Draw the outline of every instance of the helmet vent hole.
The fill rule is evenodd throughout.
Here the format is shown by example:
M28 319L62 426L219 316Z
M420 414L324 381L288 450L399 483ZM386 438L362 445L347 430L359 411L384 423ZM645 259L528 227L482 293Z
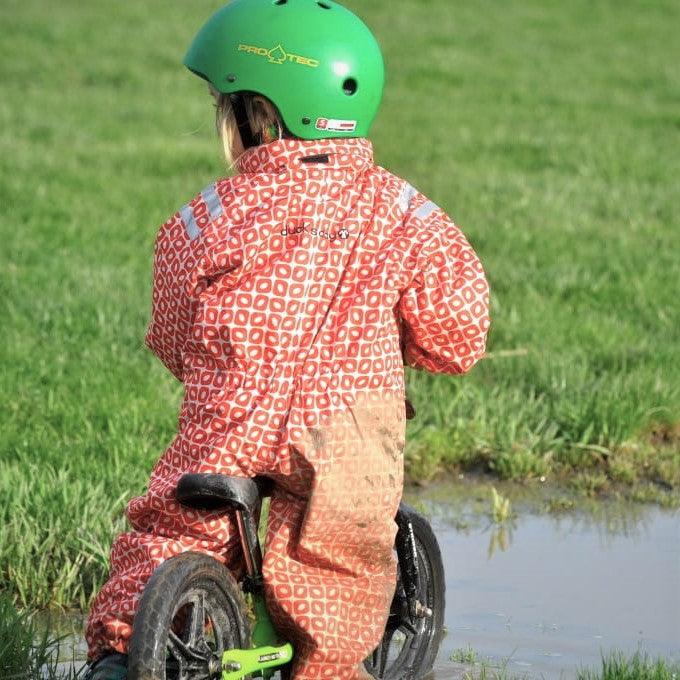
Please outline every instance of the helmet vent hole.
M343 83L343 91L346 95L350 96L354 95L357 91L358 85L357 81L353 78L347 78Z
M324 9L329 10L331 9L331 6L325 2L320 1L316 4L320 7Z
M281 6L287 4L288 0L274 0L274 5Z

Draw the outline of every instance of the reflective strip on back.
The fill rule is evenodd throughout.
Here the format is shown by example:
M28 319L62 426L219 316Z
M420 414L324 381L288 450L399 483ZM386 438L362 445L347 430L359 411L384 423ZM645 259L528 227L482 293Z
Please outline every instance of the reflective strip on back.
M399 199L399 204L402 212L406 212L413 198L417 193L416 189L410 184L406 183L403 189Z
M193 210L190 205L185 205L179 212L184 223L187 234L190 240L193 240L200 235L200 230L196 222L193 212Z
M430 214L436 210L439 210L439 208L435 203L431 201L426 201L415 213L416 217L422 220L426 219Z
M212 222L222 215L222 204L220 199L213 184L208 187L201 192L202 197L208 209Z

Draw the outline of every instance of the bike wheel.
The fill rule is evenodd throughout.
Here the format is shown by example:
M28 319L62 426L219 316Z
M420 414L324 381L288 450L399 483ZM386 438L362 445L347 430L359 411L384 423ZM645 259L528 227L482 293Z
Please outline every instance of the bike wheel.
M409 680L423 677L432 670L439 648L443 632L445 601L445 582L442 558L436 538L427 520L410 507L402 503L399 510L408 518L413 528L419 573L417 588L419 602L432 611L431 615L416 619L412 624L405 615L408 605L400 574L398 580L384 635L378 647L365 662L366 669L376 678L383 680Z
M251 633L242 592L230 572L214 558L204 554L188 552L169 559L155 570L143 592L133 624L133 632L129 647L128 668L128 680L208 680L221 677L221 654L228 649L250 647Z

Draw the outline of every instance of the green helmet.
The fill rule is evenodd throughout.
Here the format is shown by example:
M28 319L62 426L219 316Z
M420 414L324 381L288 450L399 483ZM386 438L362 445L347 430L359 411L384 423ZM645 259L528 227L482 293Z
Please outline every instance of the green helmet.
M366 136L380 104L384 82L384 65L379 45L368 27L354 14L332 0L233 0L214 14L196 35L184 59L184 64L222 93L253 92L265 96L277 107L285 125L294 136L305 139Z

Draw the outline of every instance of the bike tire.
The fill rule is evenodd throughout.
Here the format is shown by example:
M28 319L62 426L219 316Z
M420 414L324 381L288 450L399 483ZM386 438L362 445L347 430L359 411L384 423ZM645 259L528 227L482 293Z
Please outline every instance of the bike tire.
M187 552L165 561L154 571L141 596L133 625L133 632L129 647L127 680L185 680L222 677L217 665L226 649L251 647L251 631L245 602L242 591L228 569L214 558L201 553Z
M432 616L420 619L415 623L416 633L402 632L403 640L401 649L394 650L394 636L402 627L390 631L390 620L380 644L374 653L365 661L365 666L372 676L383 680L414 680L425 677L433 668L443 635L445 606L445 583L444 568L440 550L436 537L428 521L414 509L402 502L400 512L407 517L413 527L419 571L418 593L420 602L432 611ZM404 594L399 577L391 609L391 618L402 609ZM389 652L384 661L379 654L387 648Z

